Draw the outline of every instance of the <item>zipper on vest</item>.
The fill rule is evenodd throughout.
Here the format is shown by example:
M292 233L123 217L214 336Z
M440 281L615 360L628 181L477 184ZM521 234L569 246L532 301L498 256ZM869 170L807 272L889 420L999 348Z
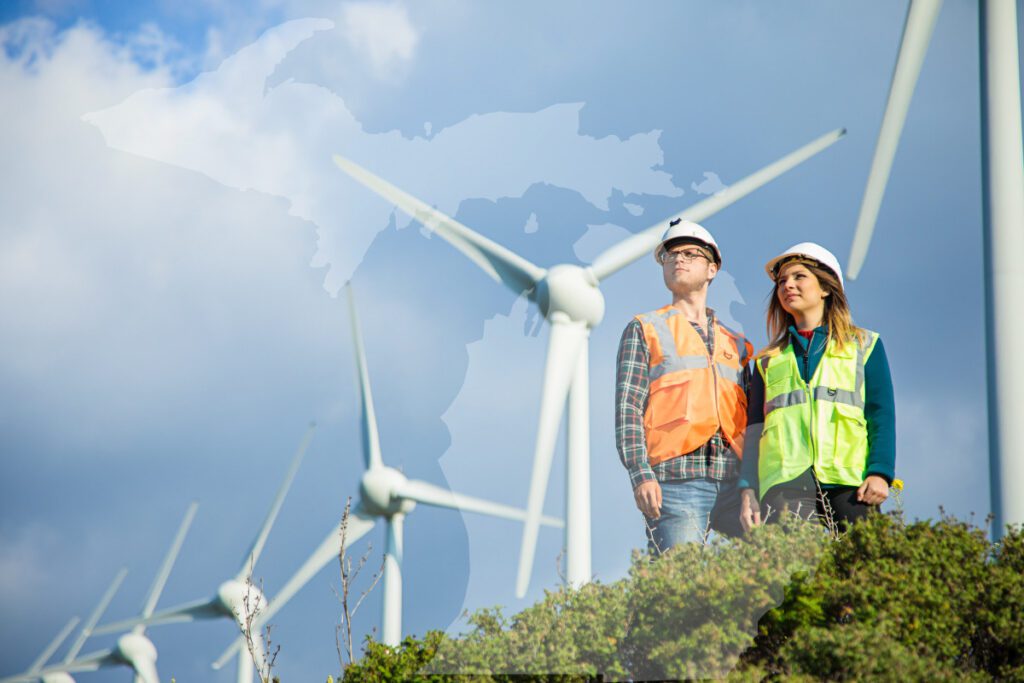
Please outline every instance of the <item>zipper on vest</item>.
M817 445L814 432L815 430L813 392L809 385L805 383L804 389L807 397L806 404L808 407L808 415L807 419L808 429L808 434L810 449L812 474L817 478L816 465L818 461Z
M803 375L808 377L807 381L800 377L804 384L804 390L807 398L806 403L808 407L808 436L811 454L811 464L812 474L816 477L815 466L818 460L817 454L817 450L814 432L815 423L814 418L813 393L810 387L809 364L809 354L814 335L812 333L812 338L807 340L803 352Z
M723 440L728 443L730 447L734 446L722 430L723 425L720 413L719 397L717 384L718 380L718 376L716 364L714 360L714 356L717 349L717 319L713 314L711 323L708 332L711 336L711 349L709 353L705 344L705 350L708 355L709 368L711 369L713 379L714 399L718 424L718 431L722 432Z
M805 394L806 399L805 404L807 407L807 435L810 454L812 472L816 479L817 475L815 467L817 460L817 450L814 429L814 419L813 392L811 388L809 380L804 380L798 369L798 379ZM803 358L804 364L804 373L806 375L809 351L809 341L808 346L804 348ZM795 363L796 355L794 352L793 357Z

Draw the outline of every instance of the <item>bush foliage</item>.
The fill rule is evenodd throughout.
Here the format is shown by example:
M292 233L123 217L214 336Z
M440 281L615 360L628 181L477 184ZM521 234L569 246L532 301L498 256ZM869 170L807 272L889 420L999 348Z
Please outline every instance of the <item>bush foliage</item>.
M424 680L627 680L725 678L742 682L781 678L797 680L1024 680L1024 534L1015 529L997 545L989 543L983 530L952 518L906 524L898 514L876 515L835 539L828 539L816 525L792 521L757 529L744 540L719 540L707 546L680 546L655 561L636 552L628 577L616 582L548 592L540 602L509 618L496 608L481 610L468 618L470 632L456 638L432 631L423 639L408 638L396 649L368 640L363 658L345 671L344 681Z

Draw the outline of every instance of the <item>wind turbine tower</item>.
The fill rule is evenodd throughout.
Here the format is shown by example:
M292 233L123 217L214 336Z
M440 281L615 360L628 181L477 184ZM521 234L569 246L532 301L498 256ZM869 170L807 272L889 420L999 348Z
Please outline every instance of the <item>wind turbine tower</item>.
M1024 409L1024 364L1020 364L1017 344L1024 335L1024 309L1019 300L1024 288L1024 161L1016 0L979 0L980 81L986 346L991 505L994 515L992 534L998 541L1010 524L1024 524L1024 498L1018 492L1024 484ZM851 250L847 276L855 280L864 263L909 104L941 5L941 0L911 0L895 70Z

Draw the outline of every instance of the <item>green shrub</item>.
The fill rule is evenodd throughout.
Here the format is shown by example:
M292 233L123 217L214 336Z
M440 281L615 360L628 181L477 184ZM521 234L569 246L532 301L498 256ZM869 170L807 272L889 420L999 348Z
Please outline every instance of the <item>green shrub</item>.
M672 679L721 677L731 670L739 657L753 642L759 617L782 601L785 587L795 573L808 574L817 564L825 548L826 537L818 527L791 520L785 523L756 529L745 541L719 540L706 547L687 545L677 547L653 563L640 558L634 560L627 591L632 624L622 649L624 663L633 676L644 679Z
M438 631L431 631L421 640L410 636L405 638L398 647L391 647L378 642L367 636L362 659L349 665L344 672L344 681L352 683L382 683L394 681L441 681L447 679L422 673L425 667L435 656L440 645L447 640L445 633Z
M1024 532L1019 528L1006 536L994 550L986 582L986 598L977 616L979 630L975 652L979 667L1004 680L1024 681Z
M791 521L755 530L743 540L718 540L707 546L681 546L654 561L636 552L627 578L612 584L591 583L578 590L562 588L545 594L544 600L509 618L496 608L480 610L469 618L470 632L457 638L433 632L422 640L407 638L400 648L388 648L368 640L364 658L345 672L345 681L421 680L521 681L727 678L732 681L790 680L801 681L834 680L926 681L998 679L1024 681L1024 534L1016 528L994 547L977 527L951 518L905 524L899 515L874 515L833 541L818 526Z
M594 582L576 590L564 588L546 593L544 599L506 621L498 609L484 610L469 618L473 630L463 638L446 642L428 669L433 672L473 674L478 677L489 676L494 680L504 680L513 675L519 681L525 675L541 672L549 676L548 680L575 680L595 677L600 674L617 679L627 675L618 658L618 646L624 635L627 621L624 591L625 580L609 585Z

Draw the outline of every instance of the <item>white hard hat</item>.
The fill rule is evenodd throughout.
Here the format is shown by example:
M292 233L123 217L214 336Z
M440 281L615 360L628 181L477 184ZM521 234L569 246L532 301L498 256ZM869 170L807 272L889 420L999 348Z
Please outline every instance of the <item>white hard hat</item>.
M722 258L718 245L710 233L702 226L694 222L677 219L670 223L668 228L664 234L662 240L655 249L654 254L655 260L660 263L667 242L682 238L709 247L714 255L716 264L721 268Z
M775 281L775 268L782 262L794 256L798 257L802 256L818 263L834 273L837 277L841 287L845 289L842 270L838 260L829 250L813 242L804 242L793 246L766 263L765 269L770 278Z

